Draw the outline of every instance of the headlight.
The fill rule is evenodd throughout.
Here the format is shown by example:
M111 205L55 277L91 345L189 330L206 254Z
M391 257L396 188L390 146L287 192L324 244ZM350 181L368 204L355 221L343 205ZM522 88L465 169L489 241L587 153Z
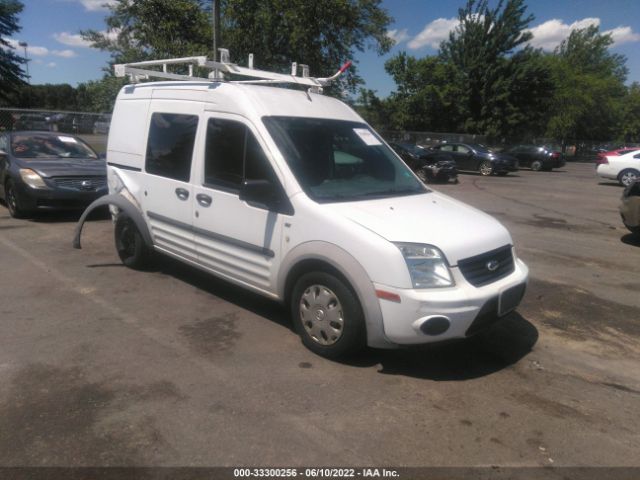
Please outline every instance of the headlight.
M452 278L444 256L440 250L435 247L429 245L409 243L396 243L404 257L411 276L414 288L436 288L453 286L454 282Z
M40 175L34 171L30 169L20 169L19 173L24 183L32 188L37 189L44 189L48 188L48 187Z

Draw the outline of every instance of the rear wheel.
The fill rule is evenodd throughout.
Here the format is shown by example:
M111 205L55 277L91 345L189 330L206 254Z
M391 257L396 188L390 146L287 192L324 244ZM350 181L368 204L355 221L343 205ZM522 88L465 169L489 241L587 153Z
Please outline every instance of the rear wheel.
M131 218L122 213L118 215L115 226L115 244L118 255L125 266L135 269L143 269L149 266L151 262L152 253L145 243L143 238L135 224Z
M640 174L637 170L631 169L624 169L619 175L618 179L620 184L626 187L631 185L640 178Z
M543 165L542 161L538 160L534 160L531 164L531 169L534 171L539 171L542 169Z
M26 218L27 213L20 204L16 193L14 184L12 180L8 180L5 186L5 201L11 217L16 218Z
M318 355L328 358L336 358L352 355L364 347L365 343L365 333L364 316L359 302L356 295L343 280L330 273L320 271L316 271L302 275L294 286L291 297L291 312L294 325L305 346Z
M484 176L488 176L492 174L493 172L493 167L491 162L487 160L484 160L480 163L479 168L479 172Z

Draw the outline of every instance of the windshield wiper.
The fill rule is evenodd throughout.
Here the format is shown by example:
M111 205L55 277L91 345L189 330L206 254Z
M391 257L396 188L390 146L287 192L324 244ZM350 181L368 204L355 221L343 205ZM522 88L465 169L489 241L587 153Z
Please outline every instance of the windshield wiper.
M368 192L357 195L357 197L368 198L380 197L381 198L389 196L401 195L406 194L412 194L427 193L431 191L425 188L425 190L413 189L391 189L379 191Z

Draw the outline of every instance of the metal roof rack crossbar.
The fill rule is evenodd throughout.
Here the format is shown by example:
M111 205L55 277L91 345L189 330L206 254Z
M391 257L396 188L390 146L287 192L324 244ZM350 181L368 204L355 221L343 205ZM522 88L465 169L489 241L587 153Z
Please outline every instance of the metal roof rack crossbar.
M312 91L321 93L323 87L328 85L336 79L351 65L351 60L346 63L331 77L321 78L309 77L309 66L295 63L292 64L291 74L285 74L261 70L253 68L253 54L249 55L248 67L242 67L229 61L229 53L227 49L219 49L221 54L221 62L211 61L204 56L198 56L146 61L113 65L116 77L122 77L129 75L133 83L152 78L159 78L173 80L224 81L224 73L253 79L233 82L234 83L281 84L293 84L311 87ZM168 65L189 65L189 75L173 73L169 72ZM193 66L212 70L207 78L193 77ZM162 67L162 71L147 68L147 67ZM303 76L297 76L300 68Z

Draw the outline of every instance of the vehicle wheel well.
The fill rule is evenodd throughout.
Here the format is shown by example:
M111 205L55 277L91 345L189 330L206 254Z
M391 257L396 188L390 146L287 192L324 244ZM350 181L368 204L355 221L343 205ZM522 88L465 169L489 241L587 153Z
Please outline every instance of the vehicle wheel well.
M306 259L297 263L289 272L285 283L284 296L285 304L289 305L291 299L291 295L296 282L302 275L312 271L322 271L333 275L345 283L345 284L355 295L359 302L361 301L351 283L337 268L325 261L320 259Z

